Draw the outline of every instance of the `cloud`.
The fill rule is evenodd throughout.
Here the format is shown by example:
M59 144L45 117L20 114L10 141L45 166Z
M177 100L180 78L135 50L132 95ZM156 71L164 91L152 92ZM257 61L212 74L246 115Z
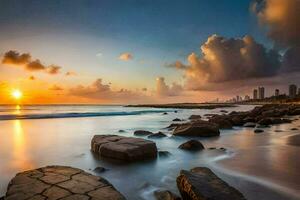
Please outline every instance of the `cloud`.
M119 57L119 59L124 61L128 61L133 59L133 55L131 53L125 52L127 53L122 53Z
M30 71L33 71L44 70L47 68L40 62L41 61L37 59L37 60L30 62L25 65L25 68Z
M56 74L60 73L60 71L61 67L59 66L54 65L50 65L50 66L46 68L47 73L55 75L53 74Z
M242 38L226 38L212 34L201 47L201 52L202 56L199 56L195 53L191 53L187 58L188 64L183 64L182 62L178 61L168 66L184 71L184 76L186 79L186 88L193 90L205 89L209 84L227 82L227 81L242 80L253 78L267 77L275 75L279 69L280 65L280 56L275 50L268 50L262 45L258 43L250 36L246 36Z
M275 45L283 51L285 51L283 56L283 60L281 70L283 72L287 72L300 71L300 57L299 59L300 51L300 0L255 0L252 5L252 9L255 13L260 23L266 30L267 36L272 40L273 40Z
M36 79L34 75L33 77L32 75L27 78L30 80L35 80Z
M73 76L77 75L76 72L70 71L69 71L65 73L65 76Z
M7 52L6 52L3 57L2 62L4 64L20 65L24 65L30 62L31 58L30 54L26 53L20 54L20 53L16 51L11 50Z
M165 81L164 77L158 77L156 80L156 92L158 96L176 96L180 95L183 90L182 86L174 82L171 86L168 86L165 82Z
M52 85L49 89L49 90L60 91L65 90L63 88L57 85Z
M261 25L265 26L268 36L272 39L279 45L290 47L290 46L299 45L300 41L300 10L299 12L300 4L300 0L255 0L252 5L252 9L256 14L258 18Z
M28 53L20 53L14 50L9 50L11 51L6 52L3 57L2 60L2 64L13 65L20 66L29 71L42 71L51 74L58 74L60 71L61 67L56 65L52 65L48 66L44 65L39 59L32 60L32 58L30 54Z
M71 95L95 100L109 102L116 102L133 101L137 101L145 98L145 96L139 93L130 91L130 90L125 89L113 90L111 88L111 84L105 84L102 79L99 78L91 84L86 86L80 85L77 86L69 89L69 94Z

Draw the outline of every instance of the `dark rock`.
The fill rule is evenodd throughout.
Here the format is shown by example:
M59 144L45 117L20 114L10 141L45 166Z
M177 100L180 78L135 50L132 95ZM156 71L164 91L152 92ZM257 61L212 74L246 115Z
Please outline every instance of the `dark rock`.
M82 200L93 199L97 197L104 199L125 200L125 197L112 186L106 179L87 173L82 170L75 168L63 166L50 166L19 173L11 180L4 199L10 200L37 199L56 199L73 200L78 199Z
M219 130L218 125L213 123L201 120L198 120L198 121L194 123L190 123L182 124L181 125L176 127L173 132L173 135L180 136L192 136L209 137L218 136L220 135L220 131Z
M297 130L299 129L297 128L291 128L292 131Z
M117 132L122 133L126 132L124 131L126 130L120 130Z
M158 138L167 137L167 135L161 132L157 132L159 133L155 133L148 136L148 138Z
M255 127L260 129L263 128L269 128L271 126L267 125L263 125L259 124Z
M171 153L167 151L160 151L158 153L160 158L161 157L167 157L171 155Z
M179 123L173 123L171 124L167 127L165 128L169 128L167 129L171 130L177 127L177 126L181 126L180 125Z
M157 157L157 148L155 143L149 140L142 139L140 138L126 137L114 135L95 135L91 142L91 148L93 152L99 155L104 158L108 158L113 159L124 161L134 161L148 159L153 159Z
M221 146L220 150L225 151L226 151L226 148L222 147Z
M217 124L220 129L230 129L232 128L232 124L230 120L229 120L227 116L220 115L217 115L213 116L207 121Z
M256 123L248 122L243 125L245 127L254 128L256 125Z
M243 119L244 123L246 123L250 122L254 123L257 121L253 118L251 117L247 117Z
M254 132L257 133L261 133L265 131L261 129L260 129L255 129Z
M287 123L291 123L291 120L290 119L282 118L264 118L260 120L259 119L258 124L263 125L267 125L280 124Z
M224 113L228 113L228 111L226 110L220 110L220 112Z
M177 113L179 111L175 110L174 113Z
M217 148L215 147L210 147L207 149L211 150L215 150Z
M275 132L283 132L283 130L275 130Z
M106 171L107 169L103 167L96 167L93 171L97 173L101 173Z
M214 174L210 169L203 167L198 167L191 170L192 171L181 170L180 174L177 178L177 186L180 192L183 199L186 200L246 200L242 193L237 190L229 185Z
M139 136L145 136L153 134L152 132L143 130L136 130L135 132L134 130L134 135Z
M203 150L204 148L203 144L197 140L190 140L180 145L178 148L186 150L194 151Z
M177 118L173 119L172 121L176 122L177 121L181 121L181 119Z
M298 108L294 110L290 110L288 113L288 115L294 116L295 115L300 115L300 108Z
M156 190L158 191L154 191L154 195L156 199L157 200L181 200L181 198L175 194L174 194L171 192L167 190Z
M164 111L163 115L167 115L169 113L165 112Z
M188 118L191 120L196 120L201 119L201 116L199 115L192 115Z

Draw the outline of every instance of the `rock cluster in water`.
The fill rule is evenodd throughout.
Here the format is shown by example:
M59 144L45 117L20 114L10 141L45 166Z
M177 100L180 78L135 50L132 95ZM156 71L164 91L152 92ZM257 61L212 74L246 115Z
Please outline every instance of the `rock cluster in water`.
M157 148L155 143L149 140L139 138L127 137L115 135L95 135L91 142L91 150L95 153L102 157L124 161L135 161L147 159L152 159L157 157Z
M44 200L48 199L54 200L58 199L63 200L90 200L88 199L97 200L125 200L125 197L112 186L106 179L86 173L82 170L75 168L63 166L50 166L41 168L23 172L16 175L10 182L4 199L7 200Z

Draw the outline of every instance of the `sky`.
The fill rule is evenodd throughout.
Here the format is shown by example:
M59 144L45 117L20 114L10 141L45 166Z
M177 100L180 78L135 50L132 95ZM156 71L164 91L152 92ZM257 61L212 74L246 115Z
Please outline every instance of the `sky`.
M15 89L23 92L22 103L94 103L117 104L145 103L198 102L212 101L217 98L225 100L233 96L250 94L254 87L266 86L268 96L273 93L275 88L279 88L282 92L286 92L288 85L292 83L299 84L299 74L300 32L300 0L198 0L192 1L162 0L158 1L142 0L112 0L44 0L0 0L0 103L16 103L11 94Z

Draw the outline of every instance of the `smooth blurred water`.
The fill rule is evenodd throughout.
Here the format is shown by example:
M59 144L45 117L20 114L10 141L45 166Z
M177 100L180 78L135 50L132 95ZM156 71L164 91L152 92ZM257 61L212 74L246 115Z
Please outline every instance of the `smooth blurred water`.
M191 138L173 137L165 128L176 118L186 119L192 114L199 114L218 113L225 109L203 110L196 109L190 110L178 109L176 114L173 109L129 108L118 106L38 106L14 107L0 106L0 115L24 114L75 113L98 112L129 112L154 110L160 112L140 112L134 115L116 115L112 116L41 119L7 120L0 120L0 196L4 194L9 180L18 172L48 165L68 165L80 168L93 173L93 169L98 166L102 166L110 170L97 175L105 177L130 200L141 199L153 199L153 191L159 188L167 189L177 193L176 179L181 169L189 169L200 166L208 166L219 176L227 182L241 191L249 199L300 199L300 156L300 147L289 145L289 136L299 134L299 131L290 131L291 128L298 127L300 123L296 121L291 124L280 125L265 129L265 133L255 134L251 128L235 128L231 130L221 130L221 137L205 139L199 138L207 149L197 153L191 153L177 149L180 144ZM154 132L161 131L168 134L168 138L154 139L159 149L169 151L172 155L165 158L159 158L153 161L142 162L127 164L119 164L97 159L90 151L90 141L94 134L115 134L127 136L133 136L133 131L138 129L149 130ZM225 108L229 111L238 110L250 110L254 106L242 106L235 108ZM119 129L125 130L125 133L118 133ZM216 147L216 150L209 150L208 147ZM226 151L219 150L220 147L225 147ZM167 116L160 113L167 111ZM280 129L284 132L274 132Z

